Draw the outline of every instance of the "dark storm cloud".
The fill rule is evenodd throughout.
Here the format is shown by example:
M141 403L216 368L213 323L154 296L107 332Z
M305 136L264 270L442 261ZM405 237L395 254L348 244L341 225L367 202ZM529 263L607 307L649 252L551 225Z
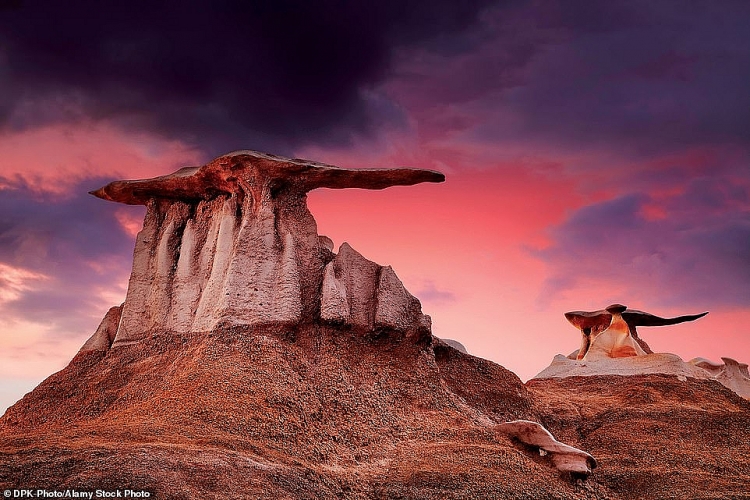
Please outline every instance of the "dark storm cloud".
M105 118L193 142L213 153L248 145L248 139L285 141L289 145L312 141L345 142L352 132L367 132L370 122L368 104L360 92L387 77L392 48L468 28L486 2L383 1L375 2L277 0L272 2L219 1L207 2L22 2L21 7L0 11L0 87L0 117L8 127L23 128L54 120L71 120L82 115Z
M511 123L489 123L480 135L486 138L511 137L576 148L608 148L621 154L637 156L669 151L697 144L738 144L750 148L750 94L746 90L750 84L750 5L746 2L560 2L557 11L530 11L529 15L537 18L535 26L558 30L558 42L546 45L526 68L524 84L500 96L497 105L515 118Z
M46 277L39 280L29 279L28 284L14 300L0 304L1 315L7 320L14 318L55 325L61 334L80 335L87 332L79 329L91 327L88 319L92 313L97 314L102 306L101 291L112 289L113 279L126 279L132 255L133 238L125 233L114 214L119 207L88 195L86 191L104 184L103 179L88 179L77 184L73 192L78 194L72 197L59 198L49 194L35 192L22 183L4 180L5 189L0 191L0 264Z
M444 51L442 45L421 44L399 54L398 71L387 86L394 97L419 118L421 131L441 132L452 123L466 141L557 152L605 150L623 158L643 158L701 144L750 146L750 60L750 2L731 2L629 1L547 1L485 10L477 26L440 38L454 50Z

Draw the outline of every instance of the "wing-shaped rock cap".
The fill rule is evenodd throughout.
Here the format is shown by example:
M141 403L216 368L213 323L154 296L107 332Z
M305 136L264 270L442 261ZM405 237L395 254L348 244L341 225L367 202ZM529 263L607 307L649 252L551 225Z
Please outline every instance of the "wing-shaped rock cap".
M155 331L198 333L231 326L254 327L262 325L289 326L319 322L342 325L366 335L391 331L419 341L430 335L430 318L422 314L420 301L408 293L391 268L369 261L344 243L335 255L333 241L317 233L317 225L306 204L306 192L319 187L376 189L444 180L443 173L407 168L381 169L345 169L306 160L290 159L248 150L226 154L200 167L186 167L174 173L152 179L115 181L91 194L110 201L148 206L143 227L136 240L133 268L114 341L94 344L116 347L139 342Z
M613 304L602 310L594 311L572 311L564 314L567 320L581 331L582 336L581 347L575 355L576 359L591 359L595 357L621 357L653 353L645 341L639 337L636 326L667 326L695 320L705 316L709 312L693 315L687 315L669 318L665 318L641 311L630 309L621 304Z
M188 200L206 200L215 198L218 194L252 193L258 202L265 188L275 192L286 189L302 193L321 187L336 189L354 188L369 189L382 189L396 185L406 186L426 182L444 182L445 176L441 173L429 170L406 168L372 169L347 169L302 159L291 159L250 150L241 150L219 157L202 167L185 167L171 174L149 179L116 181L90 193L102 199L134 205L145 205L153 198L162 198Z
M584 476L588 476L597 465L595 458L587 452L558 441L546 428L536 422L525 420L516 420L496 425L496 429L516 439L522 443L539 449L551 455L552 464L560 471L572 473Z
M664 318L645 312L628 308L619 304L613 304L605 309L596 311L571 311L564 314L567 320L579 329L590 328L588 329L606 328L610 324L613 312L620 312L624 320L630 327L643 326L667 326L696 320L708 314L708 312L692 315L686 315L669 318Z

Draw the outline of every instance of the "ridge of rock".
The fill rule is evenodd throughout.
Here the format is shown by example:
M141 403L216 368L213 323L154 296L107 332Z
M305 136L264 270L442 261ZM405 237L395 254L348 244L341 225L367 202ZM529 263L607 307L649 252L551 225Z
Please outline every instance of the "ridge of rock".
M707 379L712 378L705 370L684 361L678 356L670 353L654 353L633 357L587 360L575 360L560 354L556 355L550 365L535 376L533 379L595 376L600 375L632 375L661 374L700 379Z

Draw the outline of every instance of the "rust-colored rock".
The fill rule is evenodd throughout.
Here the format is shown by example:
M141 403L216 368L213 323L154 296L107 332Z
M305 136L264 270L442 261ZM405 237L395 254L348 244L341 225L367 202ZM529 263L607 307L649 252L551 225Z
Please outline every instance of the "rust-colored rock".
M217 197L250 196L249 202L255 206L274 203L274 198L283 193L303 194L318 188L345 189L349 188L380 189L398 185L407 186L425 182L442 182L446 179L442 173L428 170L405 168L377 169L347 169L303 159L292 159L251 150L241 150L220 157L201 167L185 167L175 173L150 179L116 181L90 193L103 199L136 205L148 205L152 199L169 199L185 201L211 200Z
M116 306L109 309L96 331L82 347L79 352L94 351L106 351L110 349L116 335L122 312L122 305Z
M130 487L152 491L161 499L224 498L393 498L436 497L527 498L536 491L548 498L597 498L583 487L558 476L557 471L497 433L494 426L508 420L536 419L524 386L514 374L493 363L469 356L442 344L435 348L385 337L364 337L335 326L304 326L292 329L277 327L234 327L214 330L210 335L157 333L138 343L102 351L82 351L64 370L52 376L6 412L0 423L0 488L75 488L88 490Z
M714 380L680 379L673 375L650 374L622 376L609 375L538 379L530 380L527 385L542 424L560 441L570 443L596 457L598 466L587 481L607 486L607 498L659 500L679 498L725 500L748 499L750 479L750 403Z

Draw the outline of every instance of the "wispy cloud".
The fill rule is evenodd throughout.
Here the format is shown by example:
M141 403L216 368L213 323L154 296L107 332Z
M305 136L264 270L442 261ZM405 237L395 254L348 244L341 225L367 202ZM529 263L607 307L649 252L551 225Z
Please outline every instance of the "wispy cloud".
M457 299L456 295L451 291L438 288L433 281L428 280L423 283L421 288L416 291L416 295L421 301L437 305L455 302Z
M128 277L132 252L132 238L118 221L116 215L117 207L88 195L87 191L104 183L104 178L83 180L74 186L71 193L62 198L56 193L39 193L23 182L4 189L0 198L0 289L5 300L0 303L0 313L6 322L13 320L38 323L52 326L57 335L85 335L92 327L92 319L110 305L102 299L112 297L111 289L120 289L124 295L123 281Z

